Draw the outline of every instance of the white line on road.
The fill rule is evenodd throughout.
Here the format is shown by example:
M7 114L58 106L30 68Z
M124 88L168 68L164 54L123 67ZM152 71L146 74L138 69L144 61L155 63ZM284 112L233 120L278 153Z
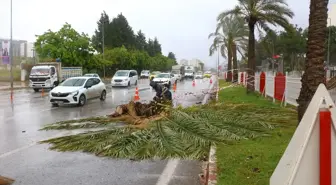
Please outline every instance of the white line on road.
M3 158L18 152L29 148L37 144L35 141L34 143L32 143L23 147L19 148L16 149L2 154L1 153L0 158Z
M179 160L177 159L172 159L174 160L169 160L167 164L159 178L156 184L157 185L168 185L173 176L174 173L177 166L179 162Z
M0 155L0 159L16 153L22 151L38 144L39 141L35 141L33 142L28 145L21 147L5 153L1 154ZM48 139L60 137L65 135L65 133L63 132L61 133L55 134L54 136L46 138L47 139L43 139L40 141L44 140L48 140Z

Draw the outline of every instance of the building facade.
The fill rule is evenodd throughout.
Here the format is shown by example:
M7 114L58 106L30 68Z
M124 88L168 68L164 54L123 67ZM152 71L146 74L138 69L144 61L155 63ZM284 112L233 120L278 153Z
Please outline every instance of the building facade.
M11 45L9 39L0 39L0 49L4 48L3 46L5 43L8 44L9 48L12 47L13 49L13 56L16 57L28 57L33 58L34 56L34 43L30 42L28 42L25 40L13 40L13 42Z
M331 26L336 26L336 4L331 4L331 7L328 12L328 26L333 25Z

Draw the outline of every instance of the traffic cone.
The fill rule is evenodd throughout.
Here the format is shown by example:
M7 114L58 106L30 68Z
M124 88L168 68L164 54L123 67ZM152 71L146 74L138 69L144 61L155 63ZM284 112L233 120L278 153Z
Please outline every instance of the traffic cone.
M136 87L134 98L134 101L139 101L140 99L138 89L138 87Z
M42 88L41 93L42 98L44 95L44 88Z
M12 88L10 95L10 100L13 101L13 90Z
M173 91L176 92L177 86L176 81L173 86Z
M193 80L192 85L194 88L195 84L195 80Z
M212 84L212 79L210 77L210 84Z

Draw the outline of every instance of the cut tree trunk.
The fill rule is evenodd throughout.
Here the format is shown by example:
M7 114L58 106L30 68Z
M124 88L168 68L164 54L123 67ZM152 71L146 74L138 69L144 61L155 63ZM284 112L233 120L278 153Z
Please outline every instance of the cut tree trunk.
M134 102L132 101L127 104L120 105L118 106L113 114L109 115L111 118L111 120L121 121L125 122L129 124L136 125L146 123L149 121L147 118L158 117L165 109L164 105L159 105L156 101L152 101L148 104L138 102Z
M255 37L254 32L256 21L252 18L254 17L250 17L250 20L248 24L249 28L249 32L248 51L248 62L247 72L248 76L247 81L247 93L254 92L255 88L254 89L254 84L255 66Z
M328 8L328 0L311 0L310 5L309 24L308 31L307 52L306 56L307 56L305 63L304 73L301 79L302 87L297 102L299 104L298 109L298 121L300 122L309 104L320 83L325 83L324 56L325 56L325 42L327 38L327 30Z

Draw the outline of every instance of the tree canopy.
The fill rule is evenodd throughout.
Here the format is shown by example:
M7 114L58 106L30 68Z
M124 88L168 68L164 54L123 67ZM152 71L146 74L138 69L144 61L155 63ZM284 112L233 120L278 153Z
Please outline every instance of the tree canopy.
M121 13L114 18L110 19L109 15L104 11L97 23L97 27L91 39L87 34L79 33L67 23L59 30L55 32L49 30L43 34L37 36L37 40L35 44L36 51L40 59L54 59L59 58L64 66L81 66L89 72L93 71L101 74L102 68L106 67L106 75L111 76L118 69L135 69L140 71L144 69L155 70L162 70L162 71L171 69L171 66L176 64L176 59L174 53L170 52L169 57L162 55L162 49L158 38L146 38L145 34L140 30L134 33L133 29L129 24L125 16ZM103 53L103 44L104 46L104 56Z
M75 29L72 28L70 24L66 23L59 31L54 32L49 30L43 34L38 36L37 40L35 43L35 49L41 59L48 58L60 58L62 62L65 66L78 66L89 65L93 61L92 56L93 58L94 49L91 44L90 39L87 34L82 33L82 34L78 33Z

